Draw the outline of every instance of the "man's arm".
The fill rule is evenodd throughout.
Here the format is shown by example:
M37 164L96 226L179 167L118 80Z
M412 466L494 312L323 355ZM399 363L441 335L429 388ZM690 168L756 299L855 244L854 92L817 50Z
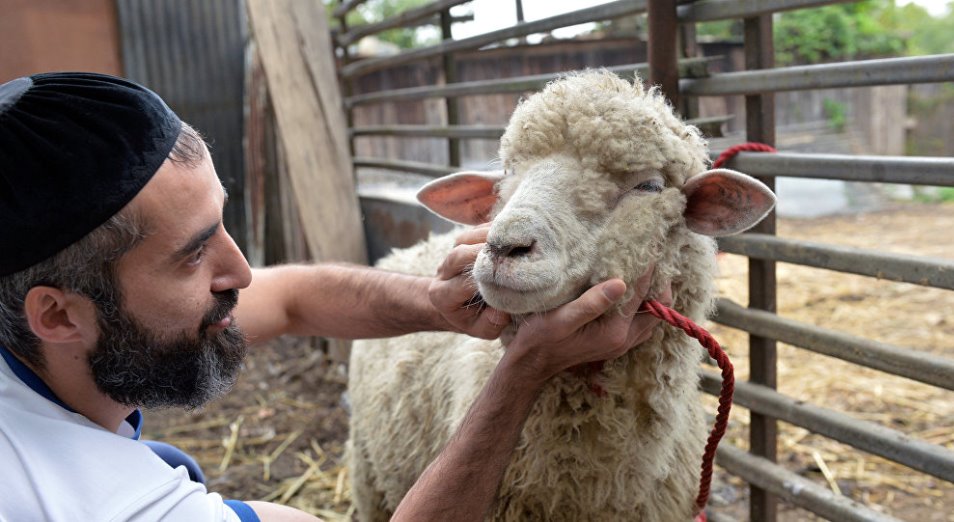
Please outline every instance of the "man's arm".
M478 293L472 278L455 276L463 271L467 263L472 263L482 245L473 243L482 242L490 226L485 225L467 231L458 238L458 244L438 272L453 274L446 277L424 277L395 273L362 266L339 264L293 265L254 269L251 286L241 291L235 317L251 342L260 343L284 334L331 337L349 339L397 336L419 331L454 331L488 339L496 338L509 322L509 316L490 307L459 306L469 301Z
M238 325L242 327L251 342L263 342L282 334L321 336L341 338L365 338L400 335L414 331L446 329L450 328L428 299L429 278L392 273L359 266L333 264L289 265L253 270L252 285L241 291L235 315Z
M279 504L257 501L249 501L244 503L249 506L255 513L261 522L321 522L321 519L307 513L291 507Z

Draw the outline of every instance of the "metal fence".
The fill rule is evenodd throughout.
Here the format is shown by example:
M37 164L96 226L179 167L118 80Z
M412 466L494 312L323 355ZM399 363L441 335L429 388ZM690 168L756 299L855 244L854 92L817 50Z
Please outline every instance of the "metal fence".
M775 145L774 92L797 90L954 81L954 55L870 60L810 66L775 67L772 35L773 13L837 3L817 0L706 0L677 2L669 0L621 0L458 40L451 38L451 8L467 0L439 0L379 23L350 28L344 17L363 0L342 1L333 12L341 23L335 36L341 59L340 73L348 110L369 104L441 98L446 108L446 125L398 125L351 127L352 139L364 136L392 136L446 138L450 165L436 165L386 157L353 157L355 169L372 168L434 176L450 172L460 163L460 140L500 138L503 128L460 125L456 108L457 97L538 90L555 74L456 82L454 54L585 22L595 22L648 13L648 62L612 68L626 75L636 71L660 88L692 122L695 100L703 96L745 95L746 140ZM844 497L777 465L777 423L781 420L946 481L954 483L954 451L904 434L890 428L777 393L777 341L948 390L954 390L954 360L923 353L779 317L776 312L776 262L786 262L954 291L954 261L947 259L916 257L776 237L774 213L749 234L720 240L720 250L749 257L749 306L721 299L715 322L750 332L750 379L737 385L736 403L751 410L749 452L723 444L719 451L717 464L751 484L750 515L755 522L776 520L778 498L830 520L895 520L881 511ZM785 176L868 182L954 186L954 158L777 153L773 154L740 153L728 166L755 176L774 188L774 178ZM423 213L406 199L367 193L361 195L372 242L371 253L418 238L430 228ZM697 22L742 18L744 25L746 71L709 75L704 60L693 57L694 29ZM355 59L350 54L350 44L388 29L416 26L429 22L441 27L442 40L436 45L404 51L392 56ZM444 84L361 93L354 90L360 76L417 60L442 60ZM719 375L703 370L703 390L718 394ZM694 120L703 127L721 123L717 120ZM711 513L710 520L722 520L718 513Z
M120 28L123 68L127 77L148 86L160 94L181 117L200 131L210 143L212 157L218 173L230 195L231 202L225 209L224 221L242 250L248 252L245 207L245 168L243 152L243 119L245 60L247 36L244 0L116 0Z

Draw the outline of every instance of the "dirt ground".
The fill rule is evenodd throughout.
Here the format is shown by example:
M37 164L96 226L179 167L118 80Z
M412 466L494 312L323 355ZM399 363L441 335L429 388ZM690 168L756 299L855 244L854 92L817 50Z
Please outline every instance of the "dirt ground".
M228 498L273 500L306 509L330 521L351 519L346 473L341 461L348 428L345 366L328 363L313 340L284 339L253 351L233 392L198 412L166 411L147 412L144 437L168 441L195 455L205 471L211 489ZM779 315L931 354L954 358L954 292L779 263ZM780 344L779 351L779 389L787 395L845 413L954 449L954 393ZM792 471L899 518L920 521L954 521L954 485L782 423L779 432L779 461ZM954 258L954 204L908 204L870 214L779 221L779 236L945 259ZM719 471L709 507L731 519L747 520L748 489L742 482ZM746 260L738 256L720 255L722 295L745 305ZM739 380L748 377L746 334L714 324L707 325L731 356ZM747 448L748 411L736 406L725 442ZM780 509L782 521L817 520L812 514L783 504ZM715 400L705 402L715 412Z

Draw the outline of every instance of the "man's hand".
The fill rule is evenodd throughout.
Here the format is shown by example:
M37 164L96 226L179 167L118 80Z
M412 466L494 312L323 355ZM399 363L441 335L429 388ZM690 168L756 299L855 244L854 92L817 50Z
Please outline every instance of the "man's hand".
M454 330L476 337L487 339L497 338L501 332L510 322L510 316L487 305L480 296L471 274L471 270L478 254L482 248L490 228L489 222L466 231L457 237L455 247L437 270L437 274L429 288L429 296L432 303Z
M626 286L620 279L609 280L593 287L576 300L544 314L536 315L522 324L456 433L403 499L391 520L397 522L427 520L484 520L494 501L494 497L520 435L523 425L547 379L563 370L582 363L615 358L651 336L657 320L648 314L636 313L649 291L652 274L651 270L636 282L635 296L619 312L606 313L625 294ZM441 268L438 279L449 285L476 256L477 249L468 249L471 241L481 242L487 237L486 227L469 232L460 238L459 245ZM459 305L474 295L475 287L460 282L445 302ZM472 311L466 324L494 324ZM671 303L671 290L658 297L665 304ZM431 290L443 288L439 283L434 283Z
M637 280L634 295L621 309L619 313L606 313L625 293L627 287L621 279L613 279L599 284L591 288L576 300L543 314L533 316L518 327L515 335L505 339L518 364L527 366L532 373L545 380L564 370L583 363L615 359L650 338L660 320L647 313L637 313L642 302L647 298L654 270L651 268ZM665 293L658 298L666 306L672 303L671 288L667 285Z

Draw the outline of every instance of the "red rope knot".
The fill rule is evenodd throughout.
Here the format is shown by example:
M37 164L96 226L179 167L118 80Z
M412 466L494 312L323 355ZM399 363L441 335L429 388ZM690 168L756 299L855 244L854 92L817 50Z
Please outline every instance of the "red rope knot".
M719 168L740 152L778 152L774 147L762 143L754 142L748 142L730 147L721 153L712 165L713 169Z

